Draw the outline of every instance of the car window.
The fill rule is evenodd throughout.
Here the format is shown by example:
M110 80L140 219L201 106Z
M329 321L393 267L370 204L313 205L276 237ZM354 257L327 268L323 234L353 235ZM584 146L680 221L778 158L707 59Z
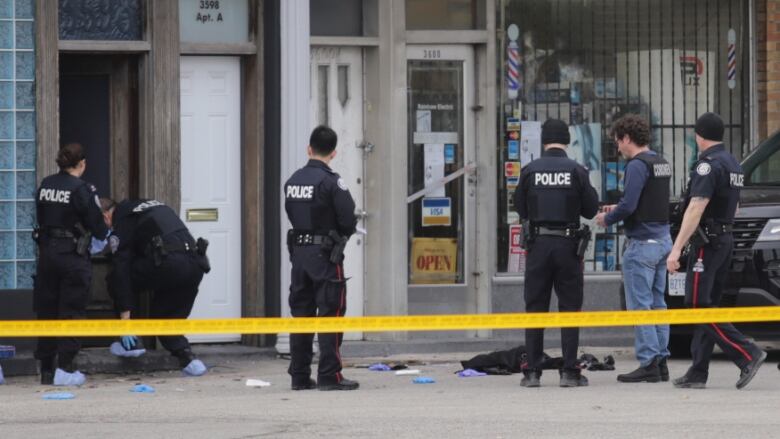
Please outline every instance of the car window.
M749 176L747 184L752 185L780 185L780 150L777 150L764 160L755 166Z

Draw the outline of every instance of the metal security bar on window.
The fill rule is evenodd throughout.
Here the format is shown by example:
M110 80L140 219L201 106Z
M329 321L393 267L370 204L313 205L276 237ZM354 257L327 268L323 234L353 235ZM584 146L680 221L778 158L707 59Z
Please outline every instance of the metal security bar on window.
M505 175L506 163L514 160L508 147L513 135L507 128L511 119L543 122L549 118L560 118L572 126L572 143L568 154L589 168L591 181L604 201L613 204L619 200L624 162L619 159L616 147L608 136L612 121L630 112L646 116L651 124L651 147L673 164L672 195L679 196L684 190L689 170L697 155L693 127L697 116L710 110L721 114L726 124L724 143L737 158L743 157L757 139L750 139L749 106L749 0L503 0L499 24L500 79L506 77L508 35L505 31L513 24L518 27L519 71L518 97L510 100L506 81L502 81L499 111L499 181L507 181L499 186L499 271L507 271L509 227L513 220L509 203L513 189ZM586 256L586 270L620 270L620 252L623 242L622 231L614 227L606 230L595 228L592 248Z

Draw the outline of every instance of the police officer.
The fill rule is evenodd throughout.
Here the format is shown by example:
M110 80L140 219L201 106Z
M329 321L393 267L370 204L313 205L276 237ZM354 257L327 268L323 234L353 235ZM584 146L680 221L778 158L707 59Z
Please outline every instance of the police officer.
M588 173L585 168L567 157L566 148L570 140L568 126L560 120L550 119L542 125L542 142L544 149L542 157L533 161L522 169L518 188L514 195L514 205L520 217L525 221L527 253L524 292L526 312L548 312L551 298L551 287L555 288L560 311L580 311L583 301L583 270L582 259L589 235L589 229L580 229L580 217L593 218L598 210L598 195L590 183ZM561 328L561 336L564 365L560 372L560 387L587 386L588 382L576 365L579 336L579 328ZM543 329L527 329L525 333L528 362L521 385L525 387L539 387L543 357Z
M312 131L308 148L309 161L304 167L296 171L285 184L285 208L292 227L287 236L287 242L292 264L289 303L293 317L342 317L346 310L346 284L343 267L343 250L348 239L356 230L355 204L345 183L328 165L336 154L337 134L327 126L318 126ZM318 333L320 355L317 383L311 379L312 345L314 334L290 334L291 361L288 371L292 378L292 390L301 390L317 388L321 390L356 390L359 386L358 382L343 378L340 351L343 333Z
M743 172L737 160L723 146L724 125L720 116L714 113L704 113L695 124L696 141L700 152L699 159L692 168L685 202L686 207L680 230L667 261L667 267L670 272L676 272L680 267L679 259L684 247L690 242L686 275L686 305L695 308L719 307L731 261L733 245L732 227L743 185ZM691 347L693 363L685 375L673 381L674 386L680 388L705 388L710 360L715 343L740 368L741 373L735 387L742 389L750 382L768 354L748 340L731 323L696 324Z
M39 319L79 319L84 317L91 283L92 271L89 255L89 246L92 234L99 239L106 239L108 227L101 212L96 188L81 179L86 167L85 153L81 144L71 143L59 149L56 161L60 169L58 173L44 178L36 194L37 219L38 227L36 231L39 253L33 296L34 309ZM73 361L80 348L79 340L71 337L50 338L41 336L34 356L40 361L41 384L68 385L82 385L85 381L84 375L75 369Z
M109 242L112 252L112 270L108 278L108 285L121 319L129 319L136 306L136 293L150 289L153 293L150 308L150 317L158 319L184 319L188 317L194 304L203 275L210 270L206 254L207 242L202 239L195 240L174 210L157 200L126 200L119 203L109 216L114 227ZM195 357L186 338L181 335L159 337L161 344L178 360L183 372L191 376L201 376L207 371L205 365ZM121 345L129 351L138 349L137 340L134 336L124 336Z

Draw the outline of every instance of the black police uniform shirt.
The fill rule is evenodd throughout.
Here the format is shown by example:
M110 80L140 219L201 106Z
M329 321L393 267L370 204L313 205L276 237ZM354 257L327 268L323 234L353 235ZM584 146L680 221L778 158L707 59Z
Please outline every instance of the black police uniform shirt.
M590 219L594 217L598 210L598 195L590 183L588 172L584 167L568 157L562 148L551 148L544 151L541 157L531 162L522 169L519 184L513 198L516 211L522 219L528 219L533 225L579 227L580 216Z
M97 239L101 240L105 239L109 231L104 221L96 188L92 185L64 171L60 171L43 179L39 188L36 193L37 222L44 237L47 229L59 229L70 232L77 236L81 235L75 227L78 222Z
M113 270L111 274L111 288L117 308L121 311L133 310L134 303L132 279L133 275L133 259L147 257L152 238L156 236L164 237L167 244L173 237L180 241L185 241L194 246L194 242L185 225L176 213L168 206L156 200L147 200L126 200L121 202L116 206L113 217L114 230L109 239L109 243L112 253Z
M355 215L355 203L344 181L324 162L311 158L304 167L296 171L287 181L284 186L285 208L293 229L297 232L310 233L317 235L327 235L329 231L334 230L344 237L349 237L356 231L357 219Z
M739 200L740 190L744 185L744 178L742 168L733 155L726 150L723 144L717 144L700 153L699 158L692 170L689 185L688 200L698 197L710 199L702 216L701 222L705 223L709 220L725 224L732 224Z

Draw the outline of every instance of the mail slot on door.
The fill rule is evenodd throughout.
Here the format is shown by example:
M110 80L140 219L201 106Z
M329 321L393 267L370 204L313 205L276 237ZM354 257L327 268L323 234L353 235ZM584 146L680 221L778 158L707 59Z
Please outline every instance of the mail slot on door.
M188 222L199 222L218 221L218 208L204 208L202 209L187 209L186 214L186 218Z

